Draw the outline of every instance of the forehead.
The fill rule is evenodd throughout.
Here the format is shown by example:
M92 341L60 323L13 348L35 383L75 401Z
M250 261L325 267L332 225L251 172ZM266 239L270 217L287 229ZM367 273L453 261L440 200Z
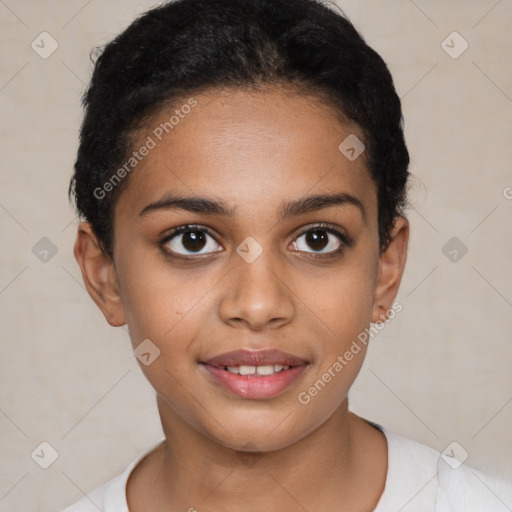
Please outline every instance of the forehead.
M116 215L135 218L144 207L169 192L221 199L241 214L268 213L284 201L314 193L344 192L358 197L372 216L376 213L376 189L367 171L365 154L351 161L338 148L348 136L364 139L357 125L342 123L337 112L313 96L306 96L279 89L252 91L236 90L215 90L191 96L162 109L148 121L138 133L132 148L136 151L143 146L151 147L134 168L116 206Z

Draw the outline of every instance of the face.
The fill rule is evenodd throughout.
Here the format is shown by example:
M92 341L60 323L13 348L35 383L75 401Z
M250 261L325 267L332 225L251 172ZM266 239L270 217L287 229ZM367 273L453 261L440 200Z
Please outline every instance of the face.
M144 341L146 364L140 366L159 396L160 415L188 426L225 446L238 449L250 443L262 451L286 447L321 426L343 403L364 359L365 345L349 360L343 357L361 332L392 306L403 268L407 235L407 222L399 217L388 249L379 255L377 190L367 171L364 153L352 162L337 148L350 133L363 138L357 127L341 123L334 111L317 100L275 89L249 93L240 90L212 91L193 96L197 104L166 132L159 129L177 109L162 110L137 137L134 147L142 147L151 138L155 144L135 167L115 207L113 262L100 256L87 270L87 246L92 251L94 235L83 228L75 248L89 291L112 325L128 324L134 350Z

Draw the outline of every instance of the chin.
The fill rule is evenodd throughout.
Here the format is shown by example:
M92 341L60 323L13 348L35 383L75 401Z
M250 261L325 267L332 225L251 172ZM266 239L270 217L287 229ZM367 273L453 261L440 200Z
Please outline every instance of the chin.
M264 413L257 411L252 414L240 411L231 418L225 418L221 428L218 424L212 425L215 431L210 431L210 437L214 438L219 444L238 451L257 452L269 452L283 449L295 443L314 429L312 426L308 431L304 421L294 420L294 415L284 411L279 413L271 412ZM300 424L300 430L297 429Z

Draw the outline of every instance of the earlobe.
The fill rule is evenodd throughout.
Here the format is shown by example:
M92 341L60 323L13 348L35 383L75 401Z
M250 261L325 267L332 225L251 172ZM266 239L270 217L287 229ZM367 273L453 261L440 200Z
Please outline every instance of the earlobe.
M77 237L74 246L74 255L80 267L84 283L89 294L100 309L109 324L116 327L124 325L126 321L116 271L112 259L106 254L102 250L90 223L84 221L78 226Z
M391 239L388 245L381 253L379 260L379 271L376 285L372 310L371 321L375 323L382 322L386 320L391 309L399 288L405 265L407 256L407 250L409 234L409 222L403 217L399 216L395 218L394 226L391 233Z

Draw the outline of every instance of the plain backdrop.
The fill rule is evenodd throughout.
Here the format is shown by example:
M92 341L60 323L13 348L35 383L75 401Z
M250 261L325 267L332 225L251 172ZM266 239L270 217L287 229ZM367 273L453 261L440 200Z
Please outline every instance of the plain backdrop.
M382 1L341 0L337 3L389 65L403 103L406 137L412 160L411 205L408 214L412 227L409 258L398 300L404 308L372 341L366 363L350 394L352 410L393 430L442 451L455 440L470 455L466 463L490 473L512 478L512 378L512 229L512 51L512 4L509 0L443 1L410 0ZM85 291L72 251L78 221L66 198L75 155L81 114L80 97L91 74L90 50L107 42L156 1L139 0L71 0L65 1L0 0L0 131L1 190L0 195L1 257L0 271L1 343L0 370L0 511L56 512L122 471L133 458L162 438L153 390L145 380L132 353L126 329L110 327ZM53 453L44 441L56 451L56 461L45 470L37 462L37 452Z

